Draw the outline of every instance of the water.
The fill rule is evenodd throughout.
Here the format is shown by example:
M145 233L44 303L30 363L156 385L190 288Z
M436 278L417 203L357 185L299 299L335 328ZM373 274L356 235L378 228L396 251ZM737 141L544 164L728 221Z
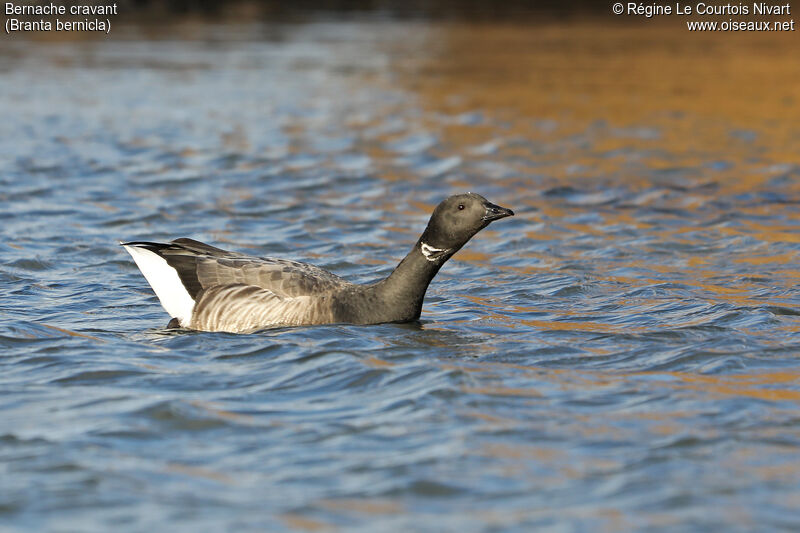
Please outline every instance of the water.
M619 28L608 32L593 24L530 26L341 22L291 25L186 26L166 36L120 31L115 40L60 43L6 39L0 49L0 317L0 528L6 531L279 531L578 531L797 530L800 526L800 363L800 294L797 289L800 213L797 41L775 36L687 36L670 28ZM440 198L466 190L474 190L518 213L485 229L443 269L429 289L420 324L277 329L251 335L176 333L164 329L168 319L118 240L195 238L230 249L309 261L361 283L386 275L411 246Z

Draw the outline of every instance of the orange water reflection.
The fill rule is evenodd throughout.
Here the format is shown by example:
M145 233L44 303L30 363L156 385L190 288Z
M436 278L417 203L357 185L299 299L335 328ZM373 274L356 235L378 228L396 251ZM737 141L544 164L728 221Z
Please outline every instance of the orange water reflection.
M800 404L800 368L791 368L779 371L754 371L744 374L714 375L704 375L691 372L672 371L612 372L546 368L541 368L510 363L482 361L480 365L464 365L457 368L471 373L484 374L489 378L495 373L501 375L509 370L521 377L528 376L541 387L543 381L556 384L560 387L581 389L602 388L627 382L639 382L641 377L651 377L656 379L647 381L648 385L705 396L718 396L722 397L739 396L771 401L786 401ZM466 387L474 393L500 396L517 395L521 397L546 397L540 389L533 388L520 391L503 386L485 386L478 390L472 387ZM674 412L649 411L645 413L608 414L609 416L644 417L652 420L673 419L679 415Z

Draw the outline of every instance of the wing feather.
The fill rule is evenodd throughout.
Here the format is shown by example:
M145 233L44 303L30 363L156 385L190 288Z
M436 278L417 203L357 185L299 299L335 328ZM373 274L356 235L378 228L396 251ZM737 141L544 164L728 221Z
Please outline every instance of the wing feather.
M190 295L194 298L202 291L218 285L246 284L266 289L281 297L293 297L318 294L352 285L347 281L321 268L301 262L272 258L261 258L224 250L188 238L179 238L162 247L156 251L177 271L180 278Z

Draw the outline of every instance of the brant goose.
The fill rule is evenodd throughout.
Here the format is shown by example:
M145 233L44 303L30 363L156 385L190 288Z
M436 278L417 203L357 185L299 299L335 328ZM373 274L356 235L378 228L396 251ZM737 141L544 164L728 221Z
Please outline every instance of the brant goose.
M340 323L365 324L412 321L418 319L427 287L442 265L477 233L491 222L514 214L512 210L492 204L479 194L467 193L448 197L436 207L425 230L410 252L386 279L367 285L355 284L313 265L282 259L253 257L220 249L188 238L180 238L169 243L137 242L121 243L130 254L167 312L173 317L168 326L206 331L245 332L272 326L289 326Z

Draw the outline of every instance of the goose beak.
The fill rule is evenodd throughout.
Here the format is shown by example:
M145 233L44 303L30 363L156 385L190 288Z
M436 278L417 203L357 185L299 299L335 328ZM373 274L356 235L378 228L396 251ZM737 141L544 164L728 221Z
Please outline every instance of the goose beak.
M510 209L487 202L484 205L485 209L485 213L482 218L482 220L489 222L506 217L514 215L514 212Z

